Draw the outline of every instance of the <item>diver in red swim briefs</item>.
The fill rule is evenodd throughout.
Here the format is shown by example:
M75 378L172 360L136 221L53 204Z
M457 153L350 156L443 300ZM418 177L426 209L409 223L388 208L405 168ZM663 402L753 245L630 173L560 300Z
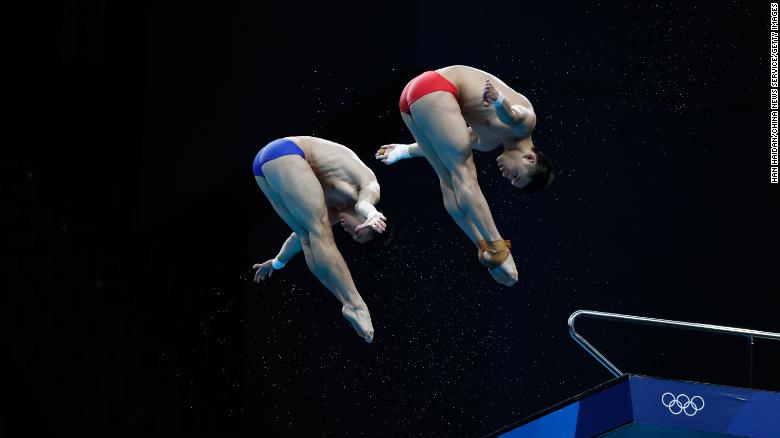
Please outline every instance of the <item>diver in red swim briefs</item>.
M403 90L399 104L402 118L417 142L409 145L392 144L380 147L375 158L391 165L401 159L424 156L430 163L439 177L445 208L458 225L477 247L479 260L499 283L510 287L518 281L517 269L510 251L510 243L502 238L497 229L486 201L479 186L471 150L491 151L503 145L504 150L497 158L498 167L502 175L525 194L548 187L553 178L552 167L548 159L534 145L531 135L536 123L536 114L529 100L489 73L467 66L452 66L433 71L426 72L411 80Z

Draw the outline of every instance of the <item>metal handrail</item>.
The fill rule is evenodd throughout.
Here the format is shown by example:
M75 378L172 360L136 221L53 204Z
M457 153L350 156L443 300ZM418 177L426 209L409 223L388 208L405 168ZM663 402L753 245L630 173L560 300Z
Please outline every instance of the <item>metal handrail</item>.
M624 374L601 353L587 341L576 331L574 324L577 318L581 316L593 317L598 319L626 321L645 325L664 326L716 333L744 336L748 339L748 354L749 386L753 385L753 356L754 338L760 338L774 340L780 340L780 333L765 332L741 328L659 319L586 310L579 310L572 313L568 320L569 333L576 342L616 377Z

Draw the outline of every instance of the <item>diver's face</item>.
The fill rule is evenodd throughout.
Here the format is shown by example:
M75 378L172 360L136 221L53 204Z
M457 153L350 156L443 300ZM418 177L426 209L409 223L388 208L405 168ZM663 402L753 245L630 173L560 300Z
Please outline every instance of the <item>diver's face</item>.
M512 151L506 151L497 157L497 163L502 176L510 181L512 185L518 188L522 188L531 182L531 177L536 168L537 158L535 152L529 152L525 153L514 150Z
M368 242L374 238L374 231L369 227L364 228L356 232L356 227L363 223L364 221L361 216L348 212L342 212L339 216L341 225L345 232L351 235L352 239L359 243L363 244Z

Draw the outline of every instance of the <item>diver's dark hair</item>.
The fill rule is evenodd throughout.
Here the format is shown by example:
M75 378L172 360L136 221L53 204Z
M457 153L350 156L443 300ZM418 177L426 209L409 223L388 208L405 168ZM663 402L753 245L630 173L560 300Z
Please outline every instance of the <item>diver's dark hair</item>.
M531 177L531 181L524 187L521 190L523 194L533 193L541 190L549 186L554 179L554 172L552 164L547 156L539 150L533 147L533 150L537 156L535 170Z

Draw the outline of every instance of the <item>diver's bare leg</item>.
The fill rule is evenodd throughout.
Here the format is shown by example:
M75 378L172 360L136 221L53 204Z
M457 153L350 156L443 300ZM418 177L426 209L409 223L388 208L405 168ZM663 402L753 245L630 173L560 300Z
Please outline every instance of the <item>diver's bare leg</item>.
M462 115L457 100L448 92L435 92L424 96L412 104L412 116L415 124L425 135L442 163L450 173L452 184L459 206L463 209L485 238L492 241L501 239L492 217L489 207L478 185L467 127Z
M449 172L444 165L439 159L425 136L416 125L411 115L405 113L401 113L403 119L407 127L412 134L424 155L439 177L443 200L446 211L461 229L475 245L479 241L484 239L474 224L458 204L452 185Z
M300 237L307 264L310 270L325 287L329 289L342 304L342 314L351 323L358 334L368 342L373 340L374 331L367 306L358 292L344 260L335 245L324 202L324 195L319 181L304 158L297 155L287 155L265 163L263 167L267 187L260 189L272 191L277 199L284 203L283 207L291 215L293 222L303 229Z
M462 116L458 102L449 92L435 92L424 96L412 104L411 109L413 122L428 140L436 155L449 172L451 182L458 204L486 240L497 241L502 239L497 229L488 205L479 187L466 123ZM491 269L491 273L497 281L505 285L515 284L518 278L517 269L510 251L507 259L498 267Z
M272 206L277 213L291 229L295 232L302 244L304 251L304 256L307 257L307 266L312 270L308 260L312 259L306 255L306 251L310 249L308 233L308 229L298 222L298 221L287 208L283 199L280 194L274 191L270 186L264 176L255 176L257 183L270 202ZM329 291L333 290L332 286L328 277L317 278ZM307 242L305 247L303 242Z

